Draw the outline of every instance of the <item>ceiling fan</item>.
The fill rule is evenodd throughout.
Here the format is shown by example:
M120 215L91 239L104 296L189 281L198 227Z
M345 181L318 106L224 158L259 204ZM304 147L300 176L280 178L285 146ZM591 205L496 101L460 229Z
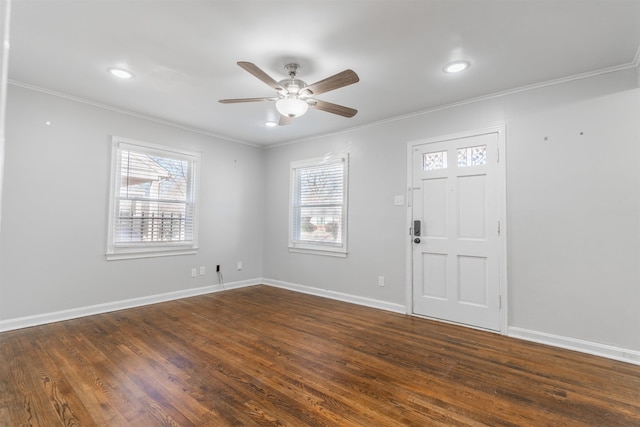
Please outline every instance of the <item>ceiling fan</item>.
M349 69L309 85L305 82L296 78L301 67L294 63L287 64L284 68L290 78L279 81L275 80L253 63L241 61L236 63L242 68L256 77L270 87L276 90L277 96L271 97L228 99L220 99L220 103L236 103L270 101L276 103L276 107L281 116L279 125L288 125L293 118L301 116L307 112L308 108L312 108L349 118L354 116L358 110L313 98L317 95L359 82L359 77L355 72Z

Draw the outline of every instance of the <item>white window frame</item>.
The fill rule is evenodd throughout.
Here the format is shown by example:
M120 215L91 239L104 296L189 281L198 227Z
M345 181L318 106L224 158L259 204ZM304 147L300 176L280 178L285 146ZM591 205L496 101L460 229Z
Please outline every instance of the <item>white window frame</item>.
M111 180L108 220L108 229L106 259L112 260L195 254L198 249L198 204L199 174L201 154L197 152L193 152L131 139L113 136L112 141ZM191 178L189 183L190 189L190 200L187 202L193 204L192 233L192 240L180 242L161 242L146 243L138 242L122 243L116 242L116 221L118 217L117 207L120 188L121 168L119 152L126 150L131 150L136 152L189 161L192 165Z
M290 185L289 208L289 232L288 247L290 252L304 253L342 257L347 257L348 225L348 199L349 155L346 153L324 157L290 162ZM297 170L303 168L333 165L337 163L343 163L343 187L341 232L342 242L338 244L334 243L329 243L305 241L299 240L295 234L294 224L300 224L300 219L296 217L296 207L300 203L296 199L298 182L296 178Z

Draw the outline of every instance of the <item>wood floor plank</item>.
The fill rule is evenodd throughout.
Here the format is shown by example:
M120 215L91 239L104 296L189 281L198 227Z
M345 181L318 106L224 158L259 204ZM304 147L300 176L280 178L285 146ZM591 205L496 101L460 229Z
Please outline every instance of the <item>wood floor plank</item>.
M305 399L317 415L324 418L331 425L366 425L371 419L366 417L366 410L354 411L348 406L344 404L343 394L335 394L336 386L329 389L316 387L308 382L310 371L296 372L297 363L291 364L291 356L282 351L271 346L264 345L264 337L251 331L228 328L221 332L219 325L212 334L208 324L217 322L213 319L203 319L203 322L191 323L192 334L199 336L210 345L205 348L224 348L228 355L240 361L247 345L254 349L257 356L252 359L252 364L246 366L246 373L255 378L268 377L272 383L281 394L289 399ZM325 406L338 406L340 411L329 411ZM272 344L278 342L277 336L272 336L268 338ZM199 346L206 343L200 341Z
M244 347L236 345L235 339L224 342L216 342L203 335L199 335L192 329L188 331L181 331L185 324L166 324L167 318L154 320L154 323L160 322L162 329L175 331L171 339L182 343L183 346L207 353L204 357L215 362L217 371L222 372L226 378L235 378L237 389L244 388L250 388L253 394L261 397L264 405L271 407L268 412L269 416L274 417L289 425L300 421L310 424L326 424L318 419L322 415L317 411L311 410L296 416L291 420L286 412L279 411L278 406L290 406L295 403L296 399L305 399L313 409L314 396L299 390L293 396L287 387L272 376L272 370L265 370L265 365L261 363L261 357L252 358L252 363L234 364L229 361L245 359ZM223 347L225 354L224 358L219 357L217 349ZM188 370L193 369L192 365L183 367ZM182 337L191 337L191 339L182 341ZM270 390L269 395L265 393L266 388ZM266 380L270 381L268 385L264 384ZM278 402L274 407L271 402ZM207 349L215 349L208 352Z
M265 286L255 286L19 330L0 333L0 426L266 426L640 426L640 366L522 341L494 334Z
M111 354L111 359L117 362L117 366L126 366L127 370L120 370L112 373L112 378L120 383L127 384L130 389L136 390L135 394L137 406L136 414L143 411L153 415L164 424L187 425L213 425L222 421L214 411L208 411L201 407L200 403L188 394L188 390L185 386L189 379L187 375L167 361L162 353L155 350L153 345L147 345L147 340L155 340L147 334L141 338L125 333L129 329L110 325L110 319L95 319L96 324L88 334L96 334L96 350ZM137 345L124 345L133 342ZM135 373L131 374L132 369Z

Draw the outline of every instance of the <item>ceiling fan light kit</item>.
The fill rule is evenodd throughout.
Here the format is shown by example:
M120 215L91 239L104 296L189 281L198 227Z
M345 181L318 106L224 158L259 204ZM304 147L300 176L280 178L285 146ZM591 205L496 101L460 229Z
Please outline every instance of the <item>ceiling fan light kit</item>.
M290 78L277 82L253 63L241 61L237 64L276 91L278 96L274 97L228 99L218 100L222 103L237 103L267 101L275 101L276 107L281 116L280 125L286 125L290 123L292 118L300 117L312 108L349 118L356 114L357 110L347 107L315 99L314 96L358 82L359 78L356 73L351 70L346 70L310 85L296 78L300 66L294 63L286 64L284 68Z
M470 64L468 61L464 61L463 60L459 61L455 61L448 64L443 69L445 73L453 74L458 73L464 71L469 68Z
M309 107L307 103L301 99L297 97L291 96L287 96L276 101L276 108L281 115L287 116L292 118L299 117L306 113Z
M111 75L121 79L130 79L134 77L133 73L127 70L121 68L113 67L109 67L111 68L107 68L107 70Z

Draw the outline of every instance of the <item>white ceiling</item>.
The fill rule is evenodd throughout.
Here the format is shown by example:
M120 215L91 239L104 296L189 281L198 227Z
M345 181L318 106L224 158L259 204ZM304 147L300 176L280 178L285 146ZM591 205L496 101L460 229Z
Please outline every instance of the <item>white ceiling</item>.
M276 0L220 0L214 1L164 0L12 0L10 82L33 86L152 117L234 140L260 145L291 141L329 133L516 88L610 68L637 66L640 41L640 0ZM299 77L309 84L349 68L358 74L361 82L321 95L317 98L360 110L356 116L350 119L313 109L288 126L265 128L264 121L278 119L274 103L219 104L217 99L273 96L275 91L236 65L237 60L253 62L278 81L286 77L283 66L290 61L303 65ZM455 76L441 72L447 62L458 59L471 61L471 69ZM112 78L105 70L111 66L121 66L135 73L135 79L125 81Z

